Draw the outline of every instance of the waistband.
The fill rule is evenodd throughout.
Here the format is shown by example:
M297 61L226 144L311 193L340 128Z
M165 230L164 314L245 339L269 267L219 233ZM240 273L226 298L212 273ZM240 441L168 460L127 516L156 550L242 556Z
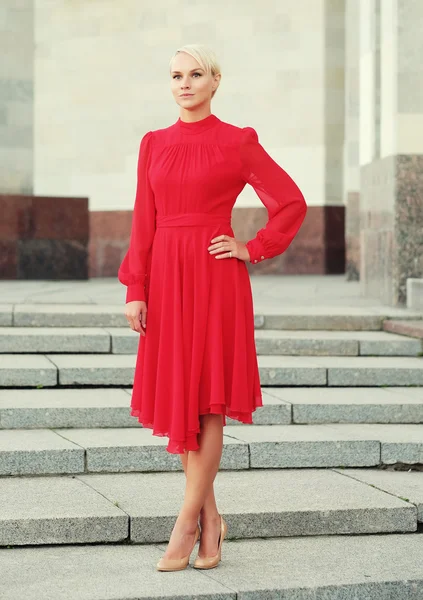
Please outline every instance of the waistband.
M219 224L231 226L231 216L200 212L196 212L194 213L184 213L172 215L160 216L156 216L156 227L195 226L204 226L217 225Z

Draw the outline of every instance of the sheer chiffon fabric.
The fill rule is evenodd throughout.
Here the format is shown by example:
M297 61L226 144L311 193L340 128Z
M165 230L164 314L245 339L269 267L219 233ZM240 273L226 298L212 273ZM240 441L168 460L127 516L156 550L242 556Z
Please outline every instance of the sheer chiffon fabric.
M130 412L155 435L168 437L167 452L176 453L198 449L199 414L221 414L224 426L227 417L252 424L252 412L263 405L254 335L254 315L251 285L245 262L236 258L216 258L207 251L212 239L223 234L235 237L231 224L231 212L237 197L247 183L251 185L268 211L268 222L247 245L251 262L256 263L282 253L294 238L306 214L306 203L297 185L260 145L256 131L252 127L240 128L224 122L212 114L202 120L190 123L179 120L170 127L146 133L141 141L138 155L137 184L129 248L119 268L118 278L127 288L126 301L145 300L148 308L145 337L140 335Z

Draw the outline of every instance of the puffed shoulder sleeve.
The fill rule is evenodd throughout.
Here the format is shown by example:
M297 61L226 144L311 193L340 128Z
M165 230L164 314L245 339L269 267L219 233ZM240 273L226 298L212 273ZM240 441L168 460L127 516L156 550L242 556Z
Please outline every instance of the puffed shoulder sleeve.
M266 225L257 232L256 237L246 243L250 256L250 262L255 263L271 258L284 252L288 247L297 233L305 217L307 210L307 206L302 193L297 185L293 180L271 157L260 144L256 131L251 127L246 127L242 130L240 150L243 180L251 185L267 210L268 218Z
M118 271L118 278L120 282L127 286L126 302L137 300L146 300L146 289L148 283L150 264L150 252L156 228L156 210L153 192L149 181L148 172L151 158L152 132L150 131L144 135L140 143L137 167L137 182L129 246Z

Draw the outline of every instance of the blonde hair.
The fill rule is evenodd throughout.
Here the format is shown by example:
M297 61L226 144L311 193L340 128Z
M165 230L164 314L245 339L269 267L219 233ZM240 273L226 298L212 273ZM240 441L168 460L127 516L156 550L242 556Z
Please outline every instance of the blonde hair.
M177 49L175 53L172 57L169 63L169 69L171 69L173 61L177 54L181 52L185 52L195 58L204 70L213 77L218 74L221 74L221 70L214 52L207 46L200 44L187 44ZM212 97L213 97L218 88L212 92Z

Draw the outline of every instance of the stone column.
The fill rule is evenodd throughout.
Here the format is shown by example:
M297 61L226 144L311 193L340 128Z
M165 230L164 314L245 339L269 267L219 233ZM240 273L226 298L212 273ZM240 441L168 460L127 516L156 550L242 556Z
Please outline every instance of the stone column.
M0 66L0 193L16 193L33 194L33 110L34 64L34 2L30 0L2 0L0 8L0 51L1 55Z
M418 0L384 0L380 2L365 0L360 5L361 28L373 23L370 37L361 36L360 108L360 112L361 216L361 274L362 290L365 295L378 297L385 303L396 306L406 304L406 282L408 277L423 277L423 67L421 59L423 55L423 3ZM380 39L380 53L378 54L378 31ZM371 49L365 42L372 39Z
M34 184L34 52L34 11L37 3L32 0L2 0L0 7L0 244L0 279L86 279L88 275L87 251L89 231L88 208L88 198L59 196L61 190L56 188L56 192L47 196L35 195Z
M346 262L346 278L350 281L359 280L360 252L359 239L360 235L359 226L360 176L359 161L359 18L359 3L355 0L347 0L345 14L345 30L346 34L345 45L345 128L343 162L343 191L344 203L346 207L345 224Z

